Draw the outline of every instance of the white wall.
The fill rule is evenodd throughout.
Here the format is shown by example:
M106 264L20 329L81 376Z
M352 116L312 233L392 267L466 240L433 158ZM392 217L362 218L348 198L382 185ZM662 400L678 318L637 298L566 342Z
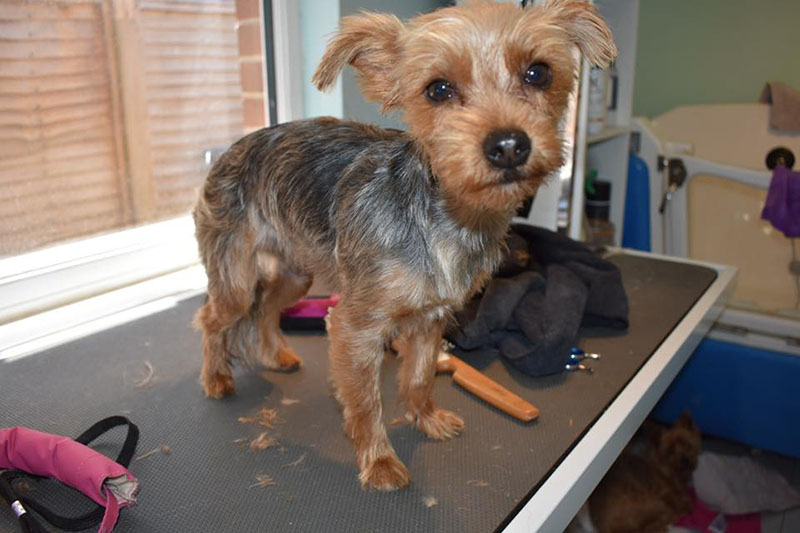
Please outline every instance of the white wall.
M343 117L343 109L342 83L338 81L330 93L322 93L312 85L310 80L317 65L322 56L328 40L337 28L340 15L339 1L321 0L300 0L300 18L302 61L302 84L304 117L326 116Z

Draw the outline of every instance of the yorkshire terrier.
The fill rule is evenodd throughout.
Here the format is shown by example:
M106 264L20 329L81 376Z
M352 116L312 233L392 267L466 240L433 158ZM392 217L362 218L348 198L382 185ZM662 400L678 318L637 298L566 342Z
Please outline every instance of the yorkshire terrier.
M232 145L210 170L194 213L200 254L208 275L208 299L195 316L203 335L204 354L201 378L206 396L218 398L234 392L229 355L246 358L273 369L295 369L302 363L279 331L279 312L306 294L315 276L341 295L329 318L330 370L336 398L342 405L345 431L354 444L362 486L391 491L409 484L409 472L390 445L382 418L379 375L384 354L393 347L400 355L399 390L410 422L432 439L447 439L459 433L464 424L460 417L431 403L431 390L442 333L448 318L484 285L501 258L501 250L515 209L563 162L561 120L578 76L575 44L591 63L606 66L617 54L609 30L590 3L576 0L550 0L527 8L479 0L460 7L447 7L404 23L392 15L365 13L343 18L311 81L321 90L331 87L346 64L355 67L366 99L381 103L383 111L402 110L409 129L406 133L327 117L286 123L251 133Z
M689 413L684 413L671 428L665 428L647 420L637 435L621 454L600 483L567 531L571 533L613 533L668 532L668 526L693 510L689 486L701 449L701 435Z

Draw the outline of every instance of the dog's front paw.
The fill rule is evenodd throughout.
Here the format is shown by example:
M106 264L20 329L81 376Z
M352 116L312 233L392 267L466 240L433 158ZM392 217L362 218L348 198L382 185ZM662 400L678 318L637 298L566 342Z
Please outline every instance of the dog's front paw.
M234 378L229 374L223 374L218 372L206 377L203 381L204 394L208 397L218 399L233 394L235 390Z
M363 488L372 488L383 491L390 491L399 489L408 485L410 481L410 473L404 464L395 455L386 455L378 458L363 468L359 476Z
M464 422L462 418L451 411L436 408L428 413L418 415L416 425L418 429L433 439L440 440L444 440L452 438L459 434L464 427Z

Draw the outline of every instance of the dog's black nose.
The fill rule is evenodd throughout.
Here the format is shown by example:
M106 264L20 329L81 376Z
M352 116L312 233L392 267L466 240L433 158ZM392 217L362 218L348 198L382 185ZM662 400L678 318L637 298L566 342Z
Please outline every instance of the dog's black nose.
M484 153L490 164L498 168L507 169L515 168L524 164L527 160L531 151L531 142L526 133L520 130L498 130L490 133L484 141L483 146Z

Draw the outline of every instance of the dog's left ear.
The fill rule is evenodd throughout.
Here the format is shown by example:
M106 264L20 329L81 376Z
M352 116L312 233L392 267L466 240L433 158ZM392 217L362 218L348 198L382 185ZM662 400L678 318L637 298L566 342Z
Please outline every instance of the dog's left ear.
M581 0L546 0L540 8L547 14L555 17L558 25L565 29L570 38L593 65L605 68L617 57L617 51L611 32L603 19L591 3Z
M399 58L399 40L405 28L402 22L394 15L366 13L345 17L341 21L340 29L330 42L312 78L312 82L319 90L325 90L331 87L342 70L348 64L354 67L358 74L364 96L369 100L381 103L384 109L392 107L396 102L397 80L392 76L393 69Z

